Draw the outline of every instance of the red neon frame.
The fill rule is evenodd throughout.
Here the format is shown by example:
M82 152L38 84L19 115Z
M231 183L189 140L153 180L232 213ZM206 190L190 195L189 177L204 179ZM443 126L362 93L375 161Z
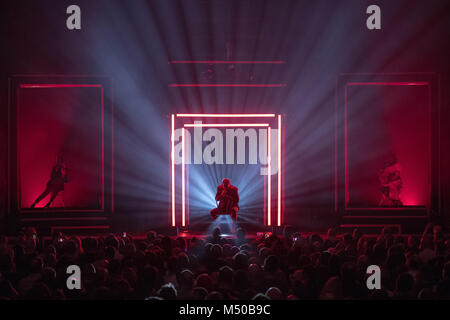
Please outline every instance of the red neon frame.
M252 87L273 88L277 88L284 87L287 85L285 84L250 84L246 83L242 84L204 84L192 83L190 84L169 84L168 87Z
M171 60L170 63L175 64L283 64L287 62L283 60L265 61L256 61L234 60L229 61L225 60Z
M83 87L96 87L100 88L103 86L100 84L20 84L19 87L22 88L64 88Z
M200 124L196 123L198 124L185 124L184 127L270 127L269 124L265 123L246 123L242 124L238 123L234 124L222 124L224 123L218 124Z
M182 224L183 228L186 224L185 223L186 213L186 209L185 198L186 200L185 193L185 128L182 128L182 176Z
M284 195L282 174L284 174L282 159L283 148L281 134L282 136L282 115L268 114L191 114L181 113L181 114L171 114L171 153L170 157L171 167L171 226L176 227L176 212L175 189L175 177L174 146L175 116L181 118L205 117L214 118L238 118L242 117L251 118L273 118L277 117L278 132L277 143L278 141L277 158L278 162L277 185L277 203L276 207L277 213L277 218L276 225L281 227L283 215L283 208L282 204ZM270 139L271 127L268 123L246 123L242 124L236 123L221 123L219 124L183 124L182 131L182 196L181 223L182 227L186 227L186 189L185 185L186 181L185 177L186 173L185 152L185 127L267 127L268 133L267 137L268 141L268 155L267 159L268 175L267 179L268 183L267 200L267 225L272 226L272 213L271 202L272 198L271 185L271 143Z
M215 118L224 117L231 117L235 118L250 117L256 118L263 117L275 117L275 114L176 114L177 117L211 117Z
M367 210L373 208L354 208L348 207L349 198L348 153L348 144L347 140L348 134L347 125L348 97L347 90L348 86L428 86L428 95L429 127L429 133L428 131L429 139L429 143L428 148L431 148L431 101L430 82L426 81L411 82L405 81L384 81L375 82L367 81L361 81L359 82L349 82L345 83L344 88L344 158L345 156L344 163L344 189L345 187L344 196L344 210L360 210L362 209ZM382 208L385 210L395 211L396 210L404 210L404 208ZM429 150L429 162L432 166L431 155L431 150ZM337 191L336 180L335 183L335 195ZM337 201L335 204L335 208L337 208ZM430 182L430 190L431 188L431 180ZM378 207L373 209L378 210ZM336 170L336 163L335 168Z
M278 159L278 168L277 183L278 187L277 200L277 214L278 212L277 218L278 216L277 225L280 226L281 224L281 214L282 210L281 203L282 194L281 187L281 181L282 170L281 159L282 147L281 143L282 129L282 122L281 115L278 115L278 131L279 129L278 136L278 153L277 151Z
M174 116L172 113L171 118L171 168L171 196L171 203L175 203L175 175L174 177L175 165L173 160L174 158L174 135L173 137L174 131ZM172 215L171 219L172 223L172 226L175 227L175 206L172 206Z

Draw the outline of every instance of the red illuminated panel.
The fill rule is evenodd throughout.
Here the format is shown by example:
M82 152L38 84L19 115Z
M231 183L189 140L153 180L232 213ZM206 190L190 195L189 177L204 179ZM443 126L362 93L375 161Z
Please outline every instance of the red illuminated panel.
M173 60L169 63L176 64L284 64L287 62L282 60L268 61L255 61L235 60L231 60L233 61L227 60Z
M100 181L101 193L101 202L99 208L81 209L63 208L62 211L80 211L89 210L89 212L103 212L105 209L105 170L104 165L105 161L104 152L105 154L104 117L104 89L102 84L81 84L47 83L22 83L17 86L21 89L47 89L70 88L100 88L100 141L99 139L100 147L100 170L101 177ZM17 187L17 197L19 200L19 210L24 210L29 209L28 206L23 207L22 202L24 198L23 191L23 186L20 181ZM19 96L17 97L18 105L18 110L20 110L20 105L23 99ZM36 207L41 208L45 201L43 201ZM18 138L20 142L20 135L18 132ZM36 197L34 193L32 199ZM72 184L76 182L71 181ZM38 195L41 192L37 192ZM27 202L30 202L29 198Z
M267 143L268 147L267 152L267 157L268 173L267 177L268 185L267 193L268 195L267 199L268 203L267 211L268 221L268 226L272 225L271 224L271 138L270 140L271 132L271 128L269 127L268 126Z
M95 87L102 87L102 85L98 84L20 84L19 88L69 88Z
M277 184L278 188L277 201L277 214L278 218L277 221L277 225L280 226L281 224L281 191L282 193L281 186L281 173L282 175L281 168L282 168L281 161L281 151L282 153L281 138L282 133L281 124L281 115L278 115L278 148L277 152L278 162L278 167Z
M287 85L285 84L197 84L193 83L195 84L170 84L169 87L252 87L271 88L275 88L284 87Z
M270 124L265 124L251 123L245 124L247 123L241 124L238 123L234 124L209 124L198 123L194 124L185 124L184 127L268 127L269 125Z
M272 163L270 154L271 150L271 143L270 139L271 133L271 126L267 123L221 123L209 124L198 123L194 124L183 124L181 141L182 145L182 185L181 224L184 228L187 222L186 211L186 150L185 141L186 133L185 128L194 127L264 127L268 129L267 135L268 151L267 159L268 173L267 214L267 224L272 226L271 189L271 175L270 175ZM279 131L277 139L278 144L277 151L278 168L277 181L277 220L276 225L281 227L282 219L282 198L283 194L282 185L282 180L281 176L284 172L282 166L282 158L283 146L281 142L282 126L281 114L276 117ZM175 115L171 114L171 179L171 225L176 226L175 174L174 151ZM263 114L192 114L180 113L175 116L179 118L201 117L216 118L235 118L239 117L250 118L274 118L277 116L271 113Z
M217 118L222 117L230 117L237 118L248 117L252 118L269 117L275 117L275 114L177 114L177 117L200 117L198 118L207 117Z

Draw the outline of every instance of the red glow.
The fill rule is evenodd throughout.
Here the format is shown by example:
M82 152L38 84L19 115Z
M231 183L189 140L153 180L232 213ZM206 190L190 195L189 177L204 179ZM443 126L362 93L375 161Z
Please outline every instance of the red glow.
M345 84L344 91L345 89L344 96L344 168L345 172L344 177L345 199L344 206L346 210L350 210L355 209L348 207L350 200L349 172L348 157L348 115L348 87L351 86L430 86L429 82L394 82L349 82ZM413 197L407 195L403 195L403 204L409 206L413 206L418 205L418 200ZM335 196L337 193L337 189L338 187L336 175L335 177ZM428 103L428 109L430 113L431 108L429 100ZM389 210L394 210L397 208L383 208ZM337 171L337 164L335 161L335 166ZM370 210L370 208L364 208L364 210ZM335 160L336 162L337 156L335 153ZM337 208L337 201L335 205ZM376 211L379 208L375 208ZM430 135L430 131L428 134Z
M182 146L182 225L184 228L185 224L185 213L186 215L185 208L186 207L185 200L185 130L186 129L182 128L182 138L181 142Z
M407 86L417 86L428 85L428 82L350 82L346 84L349 85L357 86L376 85L382 86L386 85Z
M278 115L278 149L277 153L278 159L278 174L277 178L278 178L277 184L278 188L277 201L277 212L278 218L277 225L281 227L281 173L282 169L281 154L281 136L282 132L281 125L281 115Z
M239 124L240 123L232 124L209 124L197 123L195 124L186 124L183 126L188 127L267 127L270 125L268 124L253 123L249 123Z
M270 139L271 131L271 127L268 127L268 138L267 136L268 142L267 158L268 168L268 201L268 212L267 210L268 218L268 224L270 227L271 223L271 143Z
M175 132L174 125L174 116L172 113L171 118L171 188L172 208L172 225L174 228L176 224L175 217L175 173L174 152L174 130Z
M105 191L104 193L105 188L105 184L104 165L104 151L105 147L104 138L104 90L102 86L100 86L101 90L101 158L102 164L101 168L102 176L102 202L101 206L103 211L105 207Z
M189 220L189 213L186 213L186 162L185 129L191 127L266 127L268 131L267 140L268 146L267 155L268 176L267 203L265 198L264 203L268 204L267 215L267 220L266 224L270 226L272 224L271 213L271 153L271 143L270 139L271 133L271 126L267 123L226 123L204 124L185 124L182 128L182 190L182 226L184 227ZM277 225L281 226L283 211L283 188L281 175L285 173L282 169L282 157L283 147L281 135L282 133L282 123L281 115L278 115L278 123L279 135L277 138L278 144L277 153L277 157L279 164L279 170L277 178ZM272 113L262 114L195 114L179 113L176 117L185 118L191 118L195 117L202 118L263 118L273 118L277 115ZM174 162L172 158L171 164L172 176L172 226L176 225L175 217L176 213L175 192L175 171ZM175 131L175 114L171 114L171 131L173 136ZM173 158L174 140L171 140L171 157Z
M348 142L347 144L348 139L347 120L347 103L348 95L347 86L345 86L345 100L344 123L345 131L344 136L345 142L344 140L345 160L345 178L344 176L345 182L345 208L349 202L349 191L348 170Z
M402 232L401 224L344 224L340 226L342 227L340 228L356 228L367 227L371 228L375 227L382 228L387 228L394 227L398 228L400 235Z
M92 151L89 155L96 163L98 170L97 174L85 171L84 166L79 162L70 164L78 174L69 182L72 192L59 194L55 201L56 206L61 206L60 210L67 212L78 212L82 211L97 212L104 212L105 208L105 136L104 89L102 84L52 84L27 83L17 85L21 89L51 89L62 88L66 90L42 90L17 90L17 112L19 116L17 127L18 151L18 163L20 175L29 178L19 181L16 191L19 202L19 211L28 210L31 203L41 193L47 177L48 164L53 162L52 154L61 149L61 145L65 144L67 158L79 153L75 140L64 141L68 130L73 130L73 123L61 121L58 115L63 115L67 117L78 110L79 106L71 102L82 88L93 88L95 93L100 88L98 117L92 117L92 125L98 126L98 140L95 135L87 139L81 135L77 135L84 146L83 152ZM58 106L57 110L49 110L49 104L44 104L39 98L51 96L52 102L57 101ZM98 195L86 196L86 187L98 188ZM39 152L38 146L45 140L47 149L45 153ZM39 203L36 207L46 210L43 206L48 198ZM40 120L35 122L37 116ZM93 97L97 98L97 92ZM113 209L113 197L111 203ZM77 90L67 90L72 88Z
M282 60L270 61L255 61L235 60L231 61L223 60L171 60L170 63L175 64L284 64L287 62Z
M19 88L62 88L91 87L102 87L102 85L98 84L20 84Z
M285 84L170 84L169 87L261 87L265 88L272 87L284 87L287 85Z

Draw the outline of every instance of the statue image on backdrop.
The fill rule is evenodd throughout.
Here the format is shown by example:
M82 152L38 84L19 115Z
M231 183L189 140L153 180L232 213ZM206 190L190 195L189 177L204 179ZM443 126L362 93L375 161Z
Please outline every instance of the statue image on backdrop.
M219 215L230 215L235 222L237 219L237 213L239 209L238 205L239 201L238 188L232 185L231 184L229 179L225 178L222 182L222 184L217 187L217 191L215 199L218 204L217 208L211 210L210 214L213 220L217 219Z
M380 183L382 196L379 205L381 207L400 207L404 205L400 199L400 195L403 185L401 177L401 167L397 160L395 156L385 162L382 168L379 173L379 181Z
M65 163L62 155L60 154L57 159L57 163L53 167L51 172L50 179L47 183L46 188L38 197L30 207L33 208L48 195L51 194L50 198L48 202L45 206L45 208L49 208L52 203L55 199L59 192L64 191L64 184L68 182L68 170Z

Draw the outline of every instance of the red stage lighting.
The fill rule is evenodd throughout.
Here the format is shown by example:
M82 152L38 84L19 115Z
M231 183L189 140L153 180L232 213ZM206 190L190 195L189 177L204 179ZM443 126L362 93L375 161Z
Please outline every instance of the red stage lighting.
M172 87L250 87L271 88L277 88L284 87L287 85L285 84L250 84L246 83L240 84L199 84L194 83L190 84L170 84L167 86Z
M172 221L172 226L175 227L175 205L174 207L175 201L175 174L174 153L174 130L175 132L174 125L174 116L172 113L171 118L171 181L171 188L172 206L171 210L172 212L171 223Z
M231 60L233 61L227 60L173 60L169 63L176 64L283 64L287 62L282 60L268 61L255 61L235 60Z
M275 114L178 114L175 116L180 117L190 117L188 118L196 117L201 118L206 117L219 118L226 117L239 118L248 117L252 118L269 117L275 117Z
M277 142L277 159L278 163L277 184L277 207L276 205L277 216L276 225L281 226L283 222L283 209L282 205L283 197L283 181L282 177L283 171L282 153L284 152L284 146L282 143L282 115L278 115L270 113L262 114L193 114L180 113L171 115L171 153L170 157L171 173L171 215L170 220L173 227L177 226L176 219L176 201L175 192L176 188L174 150L174 137L176 126L176 118L276 118L278 131ZM271 178L272 160L270 155L271 151L271 127L269 123L212 123L208 124L200 123L182 123L181 142L182 162L181 175L182 191L181 214L181 226L186 227L188 219L187 220L186 199L186 128L193 127L260 127L267 128L267 153L268 151L267 161L268 177L267 200L266 225L272 226L272 183Z
M362 208L350 208L348 205L350 201L349 184L348 145L348 87L353 86L426 86L430 87L430 83L425 81L410 82L404 81L384 81L386 82L376 81L378 82L372 81L363 82L347 82L344 87L344 209L347 210L351 209L358 210ZM337 177L335 174L335 211L338 207L337 198L337 187L338 189L337 181ZM335 170L337 175L337 156L335 153ZM405 208L383 208L390 210L402 210ZM408 201L409 205L414 205L415 201ZM365 210L369 210L373 209L377 210L379 208L363 208ZM431 110L431 105L429 100L428 105L428 110ZM429 135L431 138L431 131Z

